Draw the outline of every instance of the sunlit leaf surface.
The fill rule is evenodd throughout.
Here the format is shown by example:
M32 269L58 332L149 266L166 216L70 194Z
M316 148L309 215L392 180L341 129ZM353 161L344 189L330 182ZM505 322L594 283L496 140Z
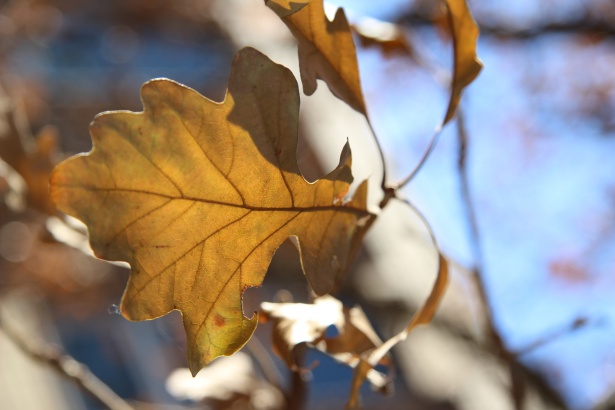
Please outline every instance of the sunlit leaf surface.
M194 374L215 357L232 354L245 344L256 328L256 315L249 319L242 312L242 293L246 288L260 285L274 252L289 236L297 236L303 268L311 287L319 294L328 292L343 272L363 232L363 220L370 217L365 205L367 184L361 184L351 202L344 199L352 180L349 148L344 146L339 167L312 185L301 176L296 160L297 126L299 103L297 85L290 71L252 49L243 49L233 62L227 95L223 104L208 100L193 90L169 80L152 80L142 87L143 112L110 112L97 116L90 128L94 146L90 154L73 157L57 167L51 178L53 200L61 210L82 220L88 226L92 248L99 258L127 261L133 267L121 305L121 314L132 320L153 319L176 309L181 310L188 339L189 365Z
M361 88L356 51L349 24L343 9L338 9L333 21L329 21L325 14L322 0L313 0L299 11L291 15L282 14L278 11L286 1L278 0L269 0L266 4L279 15L298 41L301 77L305 95L312 95L317 87L317 79L324 80L334 95L347 103L354 109L364 114L366 110Z

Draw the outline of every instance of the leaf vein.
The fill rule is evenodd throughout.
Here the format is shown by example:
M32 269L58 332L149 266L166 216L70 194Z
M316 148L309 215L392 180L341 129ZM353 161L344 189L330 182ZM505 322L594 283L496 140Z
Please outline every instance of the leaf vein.
M184 195L184 194L180 186L161 168L154 162L152 158L150 158L143 153L140 148L135 145L133 141L129 138L122 138L127 142L128 142L139 155L146 160L155 168L173 185L180 195Z
M109 240L108 244L109 244L117 239L119 235L123 233L133 225L144 218L163 208L167 205L172 202L172 199L168 199L166 202L161 205L154 208L145 213L146 214L141 215L130 222L119 231Z
M244 257L242 261L238 263L238 267L230 274L222 289L218 292L214 301L209 307L205 314L205 318L207 319L211 313L213 308L219 299L222 295L224 290L239 269L241 274L241 269L244 262L254 253L256 249L263 245L266 241L281 230L300 215L302 213L298 212L297 213L275 230L262 240L261 240L259 244L253 247L249 253ZM194 334L199 334L206 320L204 319L199 325L199 326ZM240 286L242 285L241 276L240 278ZM243 292L243 288L239 290ZM240 291L240 298L242 293Z
M183 196L177 197L161 193L138 189L110 188L90 187L82 185L73 185L61 185L64 187L76 187L96 192L123 192L157 196L174 200L181 200L194 201L208 204L225 206L253 211L276 212L276 211L283 212L291 211L294 212L310 212L333 211L357 214L363 216L371 215L368 210L346 205L340 205L301 207L297 206L291 207L258 207L247 205L242 205L207 199L203 198Z
M251 213L251 210L240 217L219 228L212 232L204 238L196 243L193 247L189 249L185 252L179 257L164 267L159 272L152 276L150 274L150 279L144 284L139 288L137 288L137 292L131 297L130 301L140 294L140 293L156 279L162 275L167 269L175 264L185 257L193 250L200 245L205 243L210 237L223 230L235 223L239 221Z
M208 162L218 171L237 193L244 204L245 204L245 200L238 188L218 166L209 156L203 147L202 147L197 138L190 130L184 120L180 112L174 107L167 103L166 104L173 113L175 113L177 118L184 128L186 132L193 140L198 147L200 151ZM198 134L200 135L204 118L203 112L201 111L200 119L199 132Z

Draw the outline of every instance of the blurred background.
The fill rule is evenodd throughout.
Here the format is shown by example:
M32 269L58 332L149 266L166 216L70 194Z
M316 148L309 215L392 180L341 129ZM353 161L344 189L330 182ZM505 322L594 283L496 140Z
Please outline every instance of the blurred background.
M615 3L611 0L468 1L481 30L477 51L485 68L464 94L458 119L446 127L429 159L403 192L429 222L452 268L452 281L434 323L416 330L392 352L396 365L395 395L387 398L364 389L364 408L419 409L615 409L615 152ZM106 407L34 355L71 367L62 350L83 364L112 391L112 403L146 409L341 409L348 397L352 370L315 351L306 360L320 365L301 375L292 374L271 350L271 325L260 325L254 338L239 355L216 360L194 380L186 374L185 341L178 312L153 321L133 323L122 318L116 309L128 276L128 269L89 257L83 229L57 217L46 195L48 172L60 159L92 148L87 125L98 112L122 109L140 111L139 87L150 78L167 77L189 86L215 101L222 101L234 52L251 45L298 73L296 45L285 26L260 0L139 0L96 2L77 0L0 0L0 235L0 409L100 409ZM417 166L446 110L452 48L441 5L433 0L343 1L328 2L328 11L342 5L354 27L364 92L372 124L384 150L389 181L400 181ZM338 297L347 305L360 304L383 339L399 332L424 300L435 277L437 256L420 216L408 207L394 202L380 216ZM299 162L306 179L313 180L334 167L348 138L353 151L353 169L357 182L370 177L370 204L377 205L382 166L365 119L335 99L321 82L315 95L302 98ZM294 247L286 242L277 252L263 287L246 291L244 311L257 310L261 301L307 301L308 292Z

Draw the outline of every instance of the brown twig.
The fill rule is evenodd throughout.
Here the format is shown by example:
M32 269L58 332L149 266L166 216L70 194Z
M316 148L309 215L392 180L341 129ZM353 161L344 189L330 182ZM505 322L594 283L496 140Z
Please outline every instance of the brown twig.
M283 391L283 377L281 373L267 350L256 336L253 336L245 346L248 351L252 356L262 371L265 378L273 385L282 391Z
M367 122L376 145L378 151L382 166L381 188L386 196L387 186L387 167L386 158L381 144L376 134L375 130L366 111L365 118Z
M588 319L581 317L577 317L574 321L547 333L535 340L522 347L511 352L514 356L519 357L529 353L561 337L577 331L578 330L585 327L588 323Z
M303 373L301 370L291 371L291 385L289 391L285 391L284 387L283 378L271 356L256 336L253 336L245 346L253 358L257 363L266 379L279 390L284 393L286 400L286 410L302 410L305 406L307 395L307 384L303 378Z
M468 139L463 112L459 109L457 116L457 132L459 143L458 172L459 172L463 202L465 206L466 216L470 226L470 232L471 244L474 257L474 266L473 271L478 293L485 310L487 333L488 339L496 355L501 358L508 367L510 374L510 391L516 410L525 410L528 376L527 371L518 360L518 353L510 351L505 345L502 337L495 324L493 309L487 292L483 268L483 259L480 232L471 194L469 184L467 161ZM565 407L560 397L556 396L550 389L542 389L547 395L551 402L561 407Z
M528 27L518 28L511 25L501 24L494 24L483 19L475 15L480 31L482 37L495 37L525 40L537 38L544 35L553 34L561 34L592 35L597 34L609 37L615 36L615 23L586 12L567 21L547 21ZM417 10L412 10L397 19L397 24L414 27L427 26L433 26L433 18L427 13Z
M40 340L36 340L32 337L22 335L10 326L7 322L0 317L0 330L25 354L32 359L45 364L49 366L61 375L74 382L80 388L106 407L112 410L133 410L135 409L120 397L103 382L98 378L84 365L62 351L59 347L48 344Z
M478 293L485 310L487 331L488 338L497 355L506 362L510 370L511 382L511 395L517 410L523 410L526 393L523 381L519 374L518 364L505 346L501 336L494 322L494 316L491 304L486 289L486 285L483 270L483 259L480 234L478 223L469 187L467 162L468 140L463 112L459 109L457 115L457 133L459 144L458 169L460 179L462 199L470 229L471 246L474 259L474 266L473 271Z
M418 163L410 173L401 182L397 183L394 187L396 189L401 189L411 181L416 176L428 159L436 146L440 136L444 124L440 124L435 130L432 136L429 144L422 157Z

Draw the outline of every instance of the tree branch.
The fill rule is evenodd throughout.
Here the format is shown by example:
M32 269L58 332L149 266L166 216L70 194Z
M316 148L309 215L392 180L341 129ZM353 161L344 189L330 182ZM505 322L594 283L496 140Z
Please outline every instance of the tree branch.
M457 119L457 134L459 142L458 171L460 179L462 198L470 228L471 245L474 258L474 268L472 269L480 298L485 310L486 319L487 335L495 354L505 362L510 372L510 391L516 410L525 410L526 392L526 384L523 365L517 361L517 357L506 348L501 335L495 324L493 311L486 288L483 267L483 259L479 227L470 191L468 176L467 158L468 140L463 112L458 108ZM554 401L563 404L558 396Z
M562 34L578 34L593 35L598 34L607 37L615 37L615 22L601 19L586 13L567 21L555 22L542 22L529 27L520 28L503 24L494 24L480 19L480 16L475 16L482 37L489 36L496 36L506 38L511 38L525 40L539 37L543 35L559 33ZM411 26L411 27L428 26L433 27L433 20L428 13L417 10L410 10L409 12L401 16L397 20L397 24Z
M30 336L21 335L4 320L0 317L0 330L25 354L32 359L45 364L49 366L61 375L74 382L80 388L106 407L112 410L134 410L132 406L125 401L114 392L103 382L98 378L84 365L62 351L59 347L48 344L40 340L36 340Z

